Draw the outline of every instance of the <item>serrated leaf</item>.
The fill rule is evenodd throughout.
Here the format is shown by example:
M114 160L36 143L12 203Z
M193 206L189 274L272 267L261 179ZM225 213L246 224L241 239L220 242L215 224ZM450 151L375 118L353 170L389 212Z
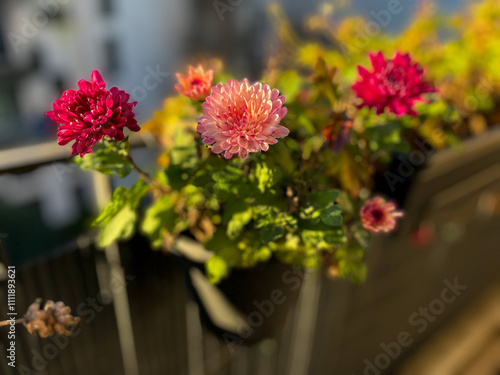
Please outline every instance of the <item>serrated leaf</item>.
M342 224L342 212L339 206L335 204L331 204L325 208L321 211L321 216L320 216L323 223L330 226L341 226Z
M142 197L151 188L141 180L139 180L133 187L129 189L122 187L117 188L113 194L111 201L108 203L99 216L93 223L94 226L99 226L100 232L97 242L99 247L107 247L116 240L131 238L135 228L135 223L137 218L136 211Z
M109 221L125 207L130 206L132 210L136 209L141 199L146 192L150 190L150 186L146 184L143 180L138 180L134 186L129 189L124 187L119 187L114 191L111 199L104 208L100 215L96 218L92 224L94 226L108 225Z
M120 142L113 142L104 140L95 145L92 153L86 154L82 157L75 157L73 160L79 165L81 169L97 171L107 175L114 173L121 177L127 176L133 169L131 162L127 158L129 148L128 143L128 139Z
M227 164L223 171L218 171L212 174L212 178L215 183L213 187L214 197L221 201L226 201L230 202L235 199L239 199L249 197L252 192L252 187L249 183L248 177L243 175L242 169Z
M102 248L104 248L112 244L114 241L119 239L124 240L131 238L134 232L137 215L135 211L128 205L127 205L117 213L106 225L101 228L97 241L97 245Z

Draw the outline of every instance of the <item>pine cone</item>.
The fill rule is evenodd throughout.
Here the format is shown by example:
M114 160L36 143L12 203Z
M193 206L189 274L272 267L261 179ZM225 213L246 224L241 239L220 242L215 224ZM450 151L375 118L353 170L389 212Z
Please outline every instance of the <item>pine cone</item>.
M34 303L30 305L24 318L24 323L27 329L31 334L45 338L57 334L71 335L71 332L66 327L76 325L80 322L80 317L73 317L71 314L71 309L62 302L55 302L51 300L46 300L41 310L42 299L38 298Z

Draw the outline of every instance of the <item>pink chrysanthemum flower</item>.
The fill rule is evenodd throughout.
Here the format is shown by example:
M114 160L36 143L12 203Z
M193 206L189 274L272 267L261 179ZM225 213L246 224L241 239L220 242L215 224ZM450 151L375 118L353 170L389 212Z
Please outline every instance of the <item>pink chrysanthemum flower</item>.
M386 202L381 196L376 196L371 200L367 200L364 205L360 210L361 221L364 228L372 232L380 232L378 231L388 232L394 229L396 225L396 218L404 216L402 212L396 210L396 205L392 202Z
M128 103L130 96L124 91L114 87L109 90L104 89L106 84L98 70L94 70L91 74L91 82L83 80L78 81L79 90L68 90L63 93L60 99L56 100L53 105L53 111L47 112L48 117L60 124L58 134L58 144L63 145L75 140L71 150L73 154L82 156L87 153L92 153L92 147L99 141L106 136L119 141L125 139L123 131L125 126L132 131L140 131L139 127L132 111L137 102Z
M369 54L372 63L373 71L369 71L362 66L358 66L359 76L359 80L351 87L355 92L357 97L364 101L357 108L365 107L376 108L378 114L383 113L385 109L399 116L407 114L414 116L418 114L412 109L415 102L423 100L422 94L436 92L435 88L429 83L423 80L423 69L416 63L412 61L410 55L397 52L395 58L391 60L386 60L382 52L375 54Z
M186 75L182 75L179 73L176 74L179 83L175 85L175 89L180 93L188 97L193 100L197 101L201 101L205 99L210 93L212 86L213 77L214 73L213 70L209 70L205 73L202 67L199 65L196 69L189 65L189 73Z
M225 85L220 83L213 88L211 93L203 104L203 115L197 129L201 134L204 144L208 145L213 144L212 151L217 154L224 152L224 158L229 159L236 154L245 159L250 152L268 151L269 146L278 143L277 138L288 136L289 130L285 127L278 124L285 116L288 110L283 106L285 99L276 89L272 90L269 85L260 83L251 84L245 79L240 82L234 80L229 82Z

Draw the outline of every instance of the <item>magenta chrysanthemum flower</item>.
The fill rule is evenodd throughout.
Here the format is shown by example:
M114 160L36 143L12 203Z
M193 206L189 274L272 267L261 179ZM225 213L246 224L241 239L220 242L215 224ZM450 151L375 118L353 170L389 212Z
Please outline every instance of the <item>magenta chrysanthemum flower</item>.
M396 218L404 216L402 212L396 210L396 205L392 202L386 202L382 197L376 196L371 200L367 200L364 205L360 210L361 221L364 228L372 232L380 232L378 231L388 232L394 229L396 225Z
M285 116L288 110L283 106L285 99L276 89L272 90L269 85L260 83L251 84L245 79L240 82L234 80L229 82L225 85L220 83L213 87L211 93L203 104L203 115L197 128L203 139L204 144L208 145L213 144L212 151L217 154L224 152L224 158L229 159L236 154L245 159L250 152L268 151L269 146L278 143L277 138L288 136L289 130L285 127L278 124Z
M436 92L435 88L429 83L423 80L423 69L416 63L412 61L410 55L397 52L395 58L391 60L386 60L382 52L375 54L369 54L372 63L373 71L369 71L362 66L358 66L359 76L360 79L351 87L355 92L357 97L364 101L357 108L365 107L376 108L378 114L383 113L385 109L399 116L407 114L414 116L418 114L412 109L415 102L423 100L422 94Z
M133 131L140 131L139 127L132 111L137 102L128 103L130 96L124 91L114 87L109 90L104 89L106 84L98 70L94 70L91 75L91 82L83 80L78 81L79 90L68 90L63 93L60 99L56 100L53 105L53 111L47 112L48 117L60 124L58 134L58 144L63 145L75 140L71 150L73 154L82 156L87 153L92 153L92 147L105 136L121 141L125 138L123 132L124 126Z

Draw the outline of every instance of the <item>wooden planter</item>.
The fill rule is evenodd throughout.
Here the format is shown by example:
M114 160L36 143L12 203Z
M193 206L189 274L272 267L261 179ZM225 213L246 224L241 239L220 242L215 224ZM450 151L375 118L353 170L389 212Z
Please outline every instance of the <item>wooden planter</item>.
M283 264L273 259L249 269L236 269L232 271L228 278L215 285L210 284L204 274L204 263L211 255L195 242L184 238L179 241L176 252L179 261L185 271L189 287L200 308L200 315L205 324L215 333L228 343L250 344L262 339L276 337L284 325L288 311L295 306L304 280L307 274L302 268Z

